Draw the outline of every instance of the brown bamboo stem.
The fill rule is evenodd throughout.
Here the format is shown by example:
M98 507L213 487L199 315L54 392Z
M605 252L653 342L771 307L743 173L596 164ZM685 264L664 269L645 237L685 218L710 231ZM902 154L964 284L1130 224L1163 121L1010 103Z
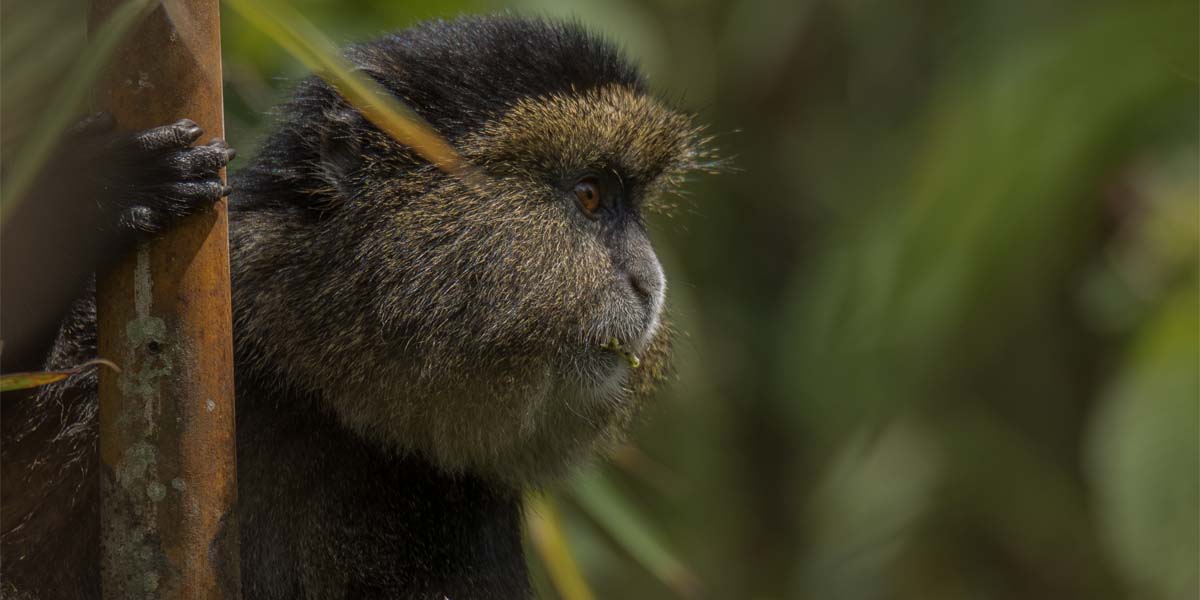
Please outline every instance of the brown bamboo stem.
M213 210L190 218L166 235L144 245L98 284L99 353L122 366L120 375L104 372L100 375L102 570L103 593L106 598L234 599L240 596L236 486L233 369L226 204L224 200ZM198 122L208 137L223 136L218 0L168 0L159 4L131 33L96 90L96 107L113 113L120 127L133 130L168 124L185 117ZM100 24L124 0L92 0L91 25Z

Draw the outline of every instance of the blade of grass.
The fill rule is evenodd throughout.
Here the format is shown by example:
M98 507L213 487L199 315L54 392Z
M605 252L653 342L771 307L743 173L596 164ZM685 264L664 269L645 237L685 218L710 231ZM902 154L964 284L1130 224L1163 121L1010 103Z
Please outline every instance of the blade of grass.
M225 0L225 2L259 30L332 85L368 119L399 142L408 146L447 173L464 174L466 165L462 158L430 125L371 78L356 70L342 56L333 43L299 13L287 5L267 0Z
M0 188L0 221L6 218L17 204L39 172L63 134L77 115L77 109L83 102L118 45L132 27L160 4L152 0L129 0L118 9L96 34L92 42L65 78L63 87L46 108L38 125L31 134L25 149L15 157Z
M617 544L640 564L681 597L690 598L699 596L702 588L699 580L683 562L675 557L652 532L647 520L622 496L605 476L598 472L592 472L570 481L571 497Z
M105 359L94 359L68 370L62 371L40 372L23 372L0 375L0 392L4 392L38 387L59 381L80 373L86 369L95 366L106 366L120 373L120 368L115 364Z
M549 574L555 588L563 600L592 600L594 597L587 585L576 562L570 552L557 509L552 500L539 492L527 496L525 504L526 521L530 536L539 555Z

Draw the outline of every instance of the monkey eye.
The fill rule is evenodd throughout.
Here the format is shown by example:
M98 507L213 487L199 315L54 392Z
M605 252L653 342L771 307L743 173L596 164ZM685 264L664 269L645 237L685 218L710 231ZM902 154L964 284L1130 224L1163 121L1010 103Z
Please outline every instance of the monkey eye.
M581 179L576 183L573 190L578 204L580 208L586 216L593 218L597 217L597 211L601 208L603 201L603 196L602 185L599 179L593 176L589 176Z

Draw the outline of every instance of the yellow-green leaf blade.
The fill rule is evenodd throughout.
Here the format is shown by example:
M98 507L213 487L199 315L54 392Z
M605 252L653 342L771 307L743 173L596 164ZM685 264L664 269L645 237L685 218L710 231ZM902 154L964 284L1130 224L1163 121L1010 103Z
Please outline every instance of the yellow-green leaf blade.
M0 392L5 392L38 387L61 381L94 366L106 366L120 373L119 366L105 359L94 359L68 370L60 371L32 372L22 372L0 375Z
M448 173L460 174L465 171L465 163L459 155L428 123L373 80L355 69L342 56L331 41L314 26L288 5L264 0L224 0L235 10L262 32L332 85L368 119L390 135Z
M576 562L570 552L557 509L552 500L544 495L535 493L527 496L525 506L527 528L536 550L547 570L554 586L563 600L590 600L594 598Z

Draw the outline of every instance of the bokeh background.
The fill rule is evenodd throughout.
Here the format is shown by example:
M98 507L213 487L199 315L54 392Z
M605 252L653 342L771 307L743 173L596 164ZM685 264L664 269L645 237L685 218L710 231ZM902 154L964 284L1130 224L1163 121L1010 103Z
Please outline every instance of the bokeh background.
M540 597L657 598L1197 598L1200 593L1200 93L1197 3L1193 1L1015 0L532 0L510 3L482 1L306 0L290 3L338 43L370 38L424 19L503 10L578 19L619 42L640 61L663 97L698 115L733 168L720 175L695 177L672 217L655 217L651 226L671 284L671 310L680 331L678 375L616 459L551 492L535 521L562 531L590 593L555 587L553 552L530 552ZM0 11L0 77L3 81L0 160L10 161L85 48L81 0L5 0ZM223 26L227 138L248 157L270 122L269 110L305 72L302 66L230 9Z

